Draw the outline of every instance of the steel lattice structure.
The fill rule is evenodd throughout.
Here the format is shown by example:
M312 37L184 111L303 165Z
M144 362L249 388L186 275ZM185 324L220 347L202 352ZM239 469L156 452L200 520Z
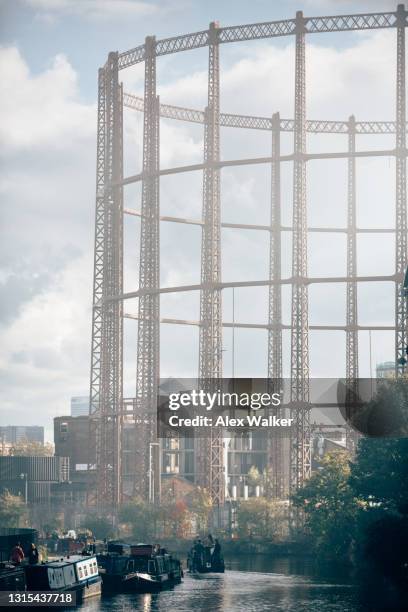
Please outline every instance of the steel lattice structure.
M208 100L204 118L204 153L202 231L201 262L200 321L199 354L199 375L200 387L208 391L216 391L218 385L217 381L222 378L222 292L215 286L221 282L221 231L220 170L217 166L220 159L220 83L219 50L219 30L217 24L211 23L209 33ZM197 482L207 488L215 505L220 506L224 501L225 487L223 483L223 438L219 431L211 431L211 437L198 439L197 458Z
M396 343L396 375L404 374L405 366L397 361L406 353L406 304L402 291L403 276L407 263L406 143L405 72L405 31L408 15L403 4L394 12L316 17L309 18L298 12L295 19L227 27L210 24L209 30L158 40L149 36L143 45L122 53L111 53L105 66L99 70L96 209L91 373L91 410L94 415L97 465L96 503L115 506L121 501L121 429L124 419L129 419L129 409L124 410L122 387L123 366L122 345L124 317L138 320L136 398L130 411L137 434L138 453L135 457L140 475L134 490L146 494L146 468L150 443L154 440L157 380L159 376L160 324L186 324L200 327L199 374L202 385L213 385L222 375L222 327L258 328L268 330L268 376L279 382L282 377L282 330L291 329L291 409L295 422L290 454L290 488L294 491L310 474L310 422L308 333L310 329L343 330L346 334L346 376L351 385L358 377L358 331L365 329L394 330ZM306 118L306 74L305 45L307 34L380 29L395 28L397 37L396 77L396 121L310 120ZM269 117L220 113L219 55L221 44L288 36L295 36L296 49L294 119L283 119L276 113ZM223 167L256 165L265 164L272 168L270 225L221 223L220 173ZM209 46L208 107L203 111L159 103L156 93L156 61L157 57ZM359 228L356 223L356 158L392 156L396 158L396 227L379 229ZM348 164L347 226L342 228L307 227L306 177L307 161L319 159L346 159ZM202 226L201 284L175 287L160 287L159 226L162 221ZM270 232L269 279L260 281L223 282L221 275L221 227ZM204 163L161 169L159 161L160 143L159 132L160 117L204 124ZM160 176L196 171L203 171L203 219L187 219L160 215L159 194ZM309 277L307 267L307 237L309 232L343 232L347 238L347 275L343 277ZM232 323L222 321L221 298L223 288L269 286L268 324ZM395 324L391 326L361 326L357 321L357 283L391 281L395 283ZM395 233L395 274L358 277L356 259L356 237L358 233ZM346 283L347 305L345 325L308 325L308 288L311 283ZM220 160L220 127L271 131L272 156L246 159ZM123 178L123 106L144 112L143 143L143 171ZM198 454L200 484L209 487L214 504L223 504L225 491L222 440L215 436L210 442L201 444ZM134 291L123 293L123 214L141 216L140 263L140 287ZM159 303L161 293L200 291L200 318L196 320L160 319ZM282 163L294 163L293 218L291 227L281 225L280 171ZM345 152L307 153L306 133L344 134L349 140ZM118 71L145 62L145 98L123 93ZM360 134L395 134L395 148L384 150L356 150L356 136ZM283 495L282 441L274 437L269 443L269 457L275 468L275 495ZM281 232L292 232L292 275L286 279L281 277ZM142 182L141 212L123 208L123 186ZM283 325L281 317L281 287L286 284L292 287L291 325ZM281 155L279 138L283 132L294 133L293 154ZM123 312L124 299L139 297L139 314Z
M90 420L90 431L90 439L95 441L96 447L90 457L96 457L96 502L100 504L109 499L114 506L121 500L121 410L123 391L123 357L122 353L123 337L123 305L120 301L110 302L104 298L123 292L123 189L120 183L123 178L123 93L118 81L118 53L110 53L107 64L99 73L98 98L97 178L94 267L94 300L92 332L90 400L91 413L99 416L96 421Z
M280 165L279 161L280 153L280 116L278 112L272 116L272 150L271 183L270 239L269 262L269 278L272 283L269 287L268 338L268 379L273 382L271 386L278 387L270 390L272 392L280 390L283 375L282 368L282 331L280 325L282 321L282 315L281 311L282 303L281 286L280 282L281 276L281 188ZM285 492L284 471L284 451L282 438L278 433L268 437L268 464L274 466L273 475L273 493L276 498L282 498ZM275 411L279 413L279 409Z
M159 224L159 100L156 94L156 68L155 39L149 36L146 40L144 108L143 147L143 176L142 189L139 287L148 290L155 290L160 287ZM148 491L149 447L144 441L154 442L156 434L155 416L157 381L159 377L159 358L160 346L159 342L160 308L159 294L146 292L139 300L139 317L137 351L136 394L136 418L141 415L144 426L137 428L137 446L139 450L138 461L140 468L138 472L139 478L134 488L134 492L146 497Z
M306 478L310 477L311 465L310 440L309 375L308 318L308 286L306 281L308 273L307 260L307 219L306 196L306 161L304 156L306 152L306 103L305 22L302 13L298 11L296 21L295 82L294 158L293 185L292 257L292 298L291 321L292 330L291 337L291 394L290 398L292 405L290 412L293 421L290 451L290 487L292 491Z
M356 119L352 115L349 119L348 132L348 148L350 156L348 161L347 208L347 274L349 278L347 285L346 316L347 327L346 336L346 375L349 385L347 391L347 405L350 406L358 397L358 377L359 373L358 362L357 293L357 284L355 280L357 273L356 215L356 166L354 154L356 149ZM347 427L347 445L352 448L355 444L355 433Z

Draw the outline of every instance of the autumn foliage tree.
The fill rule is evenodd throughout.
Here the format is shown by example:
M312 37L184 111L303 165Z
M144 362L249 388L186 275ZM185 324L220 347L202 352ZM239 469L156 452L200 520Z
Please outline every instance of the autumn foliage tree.
M187 504L192 516L191 517L195 523L196 531L200 533L208 532L210 516L212 511L212 500L207 490L201 487L197 487L196 490L187 497Z
M0 495L0 526L4 527L13 528L20 527L25 523L27 516L27 509L21 497L13 495L7 490Z
M158 525L161 512L159 508L150 504L140 497L136 496L130 501L121 507L119 513L119 519L121 523L127 524L130 528L131 533L133 538L140 542L149 542L157 537Z
M191 514L184 500L177 500L168 507L168 519L167 523L170 528L170 535L182 538L188 537L191 530Z
M253 497L239 502L236 515L238 536L245 539L250 538L256 538L266 540L272 540L282 533L282 521L284 512L277 502L261 497Z
M15 443L9 450L9 454L13 456L54 456L54 449L53 445L49 443L43 444L39 442L23 440Z

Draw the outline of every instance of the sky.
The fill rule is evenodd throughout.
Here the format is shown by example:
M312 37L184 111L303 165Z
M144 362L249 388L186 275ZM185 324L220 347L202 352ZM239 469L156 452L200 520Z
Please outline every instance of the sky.
M396 3L385 0L224 1L162 0L155 2L131 0L0 0L0 67L3 90L0 100L0 190L1 194L0 241L0 424L38 424L46 426L46 438L52 439L52 417L69 414L71 395L87 395L89 384L95 172L96 96L97 68L105 62L109 50L127 50L143 42L147 34L159 38L205 29L212 20L224 25L292 18L298 9L309 15L395 10ZM357 119L393 120L395 104L395 31L308 36L307 59L307 117L344 120L354 113ZM221 46L221 111L248 114L293 116L293 39L281 39ZM222 175L222 221L269 223L270 169L265 166L223 170ZM391 227L394 221L394 159L361 159L357 163L358 226L363 227ZM203 109L206 98L207 50L203 49L158 60L158 91L161 101ZM308 164L309 225L346 225L346 164L343 160ZM197 227L163 223L161 227L162 260L161 277L162 286L200 282L200 235ZM268 242L266 234L225 229L223 233L223 280L267 279L268 272ZM161 325L161 368L163 376L188 377L197 374L197 328ZM203 146L202 127L161 120L161 167L201 161ZM161 179L161 214L200 218L202 176L196 173ZM343 376L345 365L344 332L310 332L311 375L320 377ZM309 272L311 276L345 274L345 235L309 235ZM235 372L237 376L266 376L266 331L236 330ZM358 242L358 274L393 274L393 236L361 235ZM394 293L392 284L359 286L359 319L362 324L392 324ZM345 315L345 286L330 284L310 287L310 323L343 323ZM270 134L221 130L223 159L270 154ZM266 289L240 289L235 291L236 321L265 322L267 317ZM141 163L141 117L135 111L125 110L125 174L137 173ZM140 222L134 217L125 219L125 290L136 289ZM161 298L161 316L198 319L200 296L176 294ZM125 395L134 394L137 322L125 320ZM393 359L393 335L387 332L372 333L372 363ZM308 150L346 150L346 137L308 137ZM142 65L121 73L126 91L140 96L144 88ZM282 168L283 223L291 224L291 167ZM369 376L368 333L360 333L360 376ZM359 137L357 148L392 148L392 138ZM140 186L125 189L125 206L140 210ZM224 340L225 375L232 371L231 332L226 330ZM282 275L290 275L290 236L283 240ZM224 320L232 320L231 290L224 292ZM290 292L283 290L283 319L290 322ZM284 335L284 374L289 364L289 334ZM291 151L293 137L283 139L282 150ZM125 311L137 313L137 301L127 302Z

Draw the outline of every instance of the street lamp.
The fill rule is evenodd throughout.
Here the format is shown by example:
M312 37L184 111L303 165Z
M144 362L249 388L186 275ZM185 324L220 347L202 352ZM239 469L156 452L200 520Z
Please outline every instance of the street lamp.
M154 475L153 458L152 447L155 446L160 447L160 443L156 442L150 442L149 445L149 502L154 504L155 500L155 488ZM159 455L159 502L160 500L160 475L161 477L160 470L160 452Z
M21 472L20 477L22 480L25 480L25 495L24 497L25 501L25 505L29 504L28 503L28 474L26 473L22 473Z

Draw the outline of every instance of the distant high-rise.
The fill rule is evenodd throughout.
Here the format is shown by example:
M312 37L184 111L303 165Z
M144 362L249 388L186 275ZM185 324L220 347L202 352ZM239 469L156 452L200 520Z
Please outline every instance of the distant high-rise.
M71 398L71 417L84 416L88 416L89 412L89 396L76 396Z
M9 425L7 426L0 426L0 440L6 444L14 444L23 441L44 443L44 426L37 426Z

